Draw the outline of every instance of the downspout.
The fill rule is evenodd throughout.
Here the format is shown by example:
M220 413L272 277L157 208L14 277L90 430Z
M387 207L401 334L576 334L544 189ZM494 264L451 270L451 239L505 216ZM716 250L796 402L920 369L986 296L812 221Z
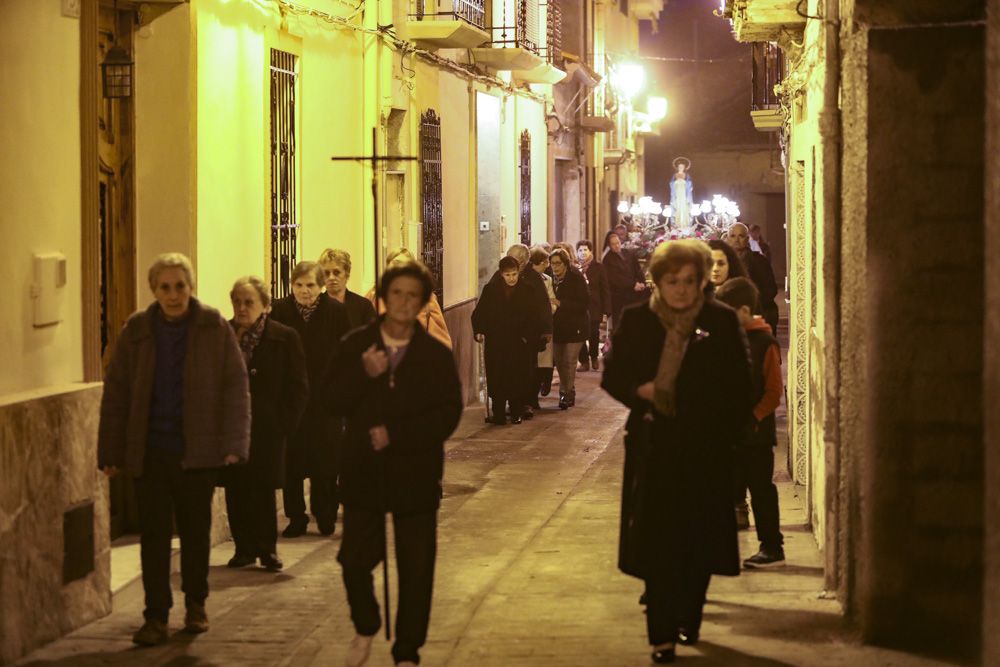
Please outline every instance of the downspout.
M840 0L825 0L823 24L825 60L825 74L823 104L819 123L823 154L823 260L825 329L823 333L825 354L824 401L825 409L823 429L826 479L826 495L824 499L825 523L825 587L827 591L845 591L851 574L841 575L840 566L850 567L850 559L844 557L841 523L848 520L846 500L849 496L842 468L844 458L841 451L839 402L841 382L840 363L841 299L841 231L842 203L841 194L842 120L840 107L841 59L839 38L840 26Z

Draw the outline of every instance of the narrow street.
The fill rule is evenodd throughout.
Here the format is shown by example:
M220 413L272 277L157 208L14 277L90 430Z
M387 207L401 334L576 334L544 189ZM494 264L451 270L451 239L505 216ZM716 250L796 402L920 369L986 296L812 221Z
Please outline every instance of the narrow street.
M448 449L444 503L441 512L436 588L429 641L422 652L423 665L627 666L649 664L642 609L637 603L642 585L616 570L618 518L622 460L621 431L625 410L597 388L597 372L578 376L578 407L561 414L550 395L536 419L514 427L485 426L481 407L468 410ZM234 571L224 567L233 547L227 542L213 549L208 608L212 630L196 638L179 633L183 604L176 576L172 640L160 647L136 650L129 639L141 620L142 588L137 580L117 593L113 613L31 654L20 665L342 665L346 645L353 635L336 558L340 527L332 541L314 534L278 544L287 568L278 575L250 569ZM857 644L842 622L837 602L822 596L822 566L812 536L804 524L804 502L783 469L778 474L788 565L782 569L712 580L700 645L678 648L680 662L701 665L852 665L933 665L950 664ZM375 642L369 666L385 667L393 663L381 635ZM754 533L742 532L741 551L745 557L757 549ZM381 601L381 570L377 570L375 583ZM779 447L779 468L785 456Z

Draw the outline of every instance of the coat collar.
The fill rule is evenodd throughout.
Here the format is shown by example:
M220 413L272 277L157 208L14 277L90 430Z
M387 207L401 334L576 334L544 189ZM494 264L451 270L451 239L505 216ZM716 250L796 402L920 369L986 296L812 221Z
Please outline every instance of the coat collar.
M209 326L217 322L217 313L214 309L203 306L197 298L191 297L189 308L189 316L191 325L199 328ZM153 337L153 318L157 316L160 309L159 304L154 301L136 320L136 327L135 334L136 338Z

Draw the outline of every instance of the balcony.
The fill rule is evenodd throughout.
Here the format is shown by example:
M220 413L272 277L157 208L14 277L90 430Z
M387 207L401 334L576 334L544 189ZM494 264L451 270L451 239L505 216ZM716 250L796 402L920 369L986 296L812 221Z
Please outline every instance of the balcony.
M806 23L806 17L798 13L799 0L725 0L723 13L731 19L737 40L743 42L776 41L783 36L800 40Z
M518 72L514 75L518 80L530 83L555 84L566 78L567 74L562 49L562 14L560 0L546 0L546 40L545 47L540 50L540 54L546 62L531 70Z
M547 63L542 54L540 9L539 0L494 0L494 16L500 24L491 28L490 46L472 49L476 63L497 70L506 70L521 75L543 67Z
M473 48L490 41L490 35L486 29L486 0L411 0L411 13L407 18L405 31L407 39L425 48Z
M781 100L774 88L785 79L785 59L782 51L776 44L769 42L754 42L752 46L752 87L751 116L757 130L764 131L777 131L783 125L784 115L781 109Z

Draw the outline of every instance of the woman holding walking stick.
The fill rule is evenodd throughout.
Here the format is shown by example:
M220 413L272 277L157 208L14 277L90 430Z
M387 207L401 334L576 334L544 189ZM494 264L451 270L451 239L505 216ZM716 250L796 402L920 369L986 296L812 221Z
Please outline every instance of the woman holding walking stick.
M339 476L344 509L344 531L339 555L351 616L357 634L348 648L346 665L356 667L364 664L381 623L371 572L385 557L385 513L392 512L399 588L399 605L392 656L397 665L418 665L418 651L425 642L430 615L436 547L436 514L441 498L445 441L457 426L462 410L461 386L451 351L418 324L417 317L432 296L433 280L423 263L411 261L391 265L383 275L378 293L386 311L375 322L350 334L342 343L331 379L330 402L337 413L347 417L347 437Z

